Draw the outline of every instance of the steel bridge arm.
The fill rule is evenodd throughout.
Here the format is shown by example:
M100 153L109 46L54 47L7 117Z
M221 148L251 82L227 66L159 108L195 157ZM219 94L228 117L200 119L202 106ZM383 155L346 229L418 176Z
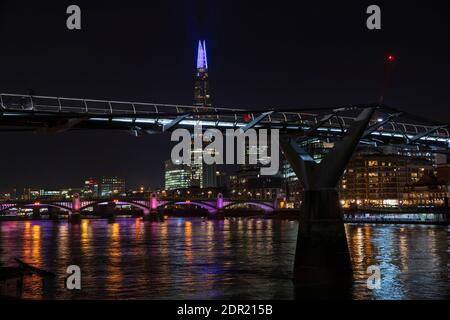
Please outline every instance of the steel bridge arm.
M449 126L447 125L444 125L440 126L436 126L429 129L424 132L418 134L412 137L407 139L407 144L415 143L416 142L421 139L421 138L426 137L438 130L441 129L447 128Z
M363 110L355 120L347 131L347 133L343 140L336 142L335 146L328 152L314 173L315 187L319 189L328 189L335 188L346 167L367 127L371 118L375 111L375 108L370 107Z
M392 114L387 117L387 118L368 127L366 131L364 133L362 137L362 138L366 138L367 137L371 134L376 131L394 118L398 117L403 113L395 113L397 114Z
M243 132L245 132L259 124L260 122L270 115L274 113L274 111L269 111L263 113L246 125L242 128Z
M342 107L344 108L332 109L333 113L327 114L322 117L316 124L311 127L306 131L302 140L305 140L314 133L327 122L331 120L334 117L338 118L337 119L342 132L345 130L341 119L338 113L344 111L351 109L352 108Z
M280 146L286 158L297 176L303 183L305 190L330 189L335 188L351 157L355 149L363 135L370 120L376 108L365 108L352 124L343 140L337 142L333 148L328 152L320 164L316 164L314 160L298 145L296 140L288 136L280 136Z
M324 116L314 125L305 132L305 138L309 137L312 134L318 130L321 126L327 122L336 115L334 114L329 114Z
M185 119L189 116L190 116L189 112L188 114L181 115L171 121L170 123L163 125L162 130L162 132L165 132L170 130L175 127Z
M284 155L288 161L296 175L303 185L305 189L310 189L312 181L311 180L311 172L317 165L312 157L302 148L297 144L297 139L293 138L288 135L282 135L279 139L280 147Z

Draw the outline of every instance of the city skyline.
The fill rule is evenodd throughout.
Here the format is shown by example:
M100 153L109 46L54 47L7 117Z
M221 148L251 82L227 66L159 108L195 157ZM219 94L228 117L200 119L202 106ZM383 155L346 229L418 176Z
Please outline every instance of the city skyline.
M102 4L79 3L86 12L84 28L77 34L59 26L58 6L28 4L22 14L24 18L19 24L8 15L2 16L0 31L5 42L4 59L0 63L3 75L0 86L2 92L26 93L30 88L37 94L192 104L192 90L197 54L198 39L207 39L211 85L214 89L214 106L256 107L325 106L377 101L383 81L385 55L392 52L398 58L384 102L418 114L423 106L427 106L427 117L448 121L448 76L450 69L447 60L450 51L448 42L443 40L449 28L444 12L448 5L445 1L426 8L406 7L390 3L379 3L383 8L383 29L372 33L365 28L365 4L361 3L345 10L336 4L302 6L302 10L292 10L289 4L275 8L263 4L256 15L252 6L241 4L237 14L225 2L212 6L202 2L190 1L179 7L159 4L162 9L173 14L162 19L149 4L122 9L113 3L108 12ZM126 177L133 186L145 184L154 187L163 185L164 160L169 157L171 144L163 137L145 137L137 139L125 132L68 132L63 134L45 135L26 133L2 133L3 146L8 152L0 161L0 166L14 168L0 172L0 190L38 185L45 180L52 188L74 185L85 176L115 174ZM19 3L4 1L4 12L17 12L23 8ZM44 49L57 39L60 45L50 53ZM119 39L125 45L116 49L111 39ZM19 41L28 32L32 32L26 44ZM133 171L128 166L129 154L133 155ZM104 37L99 42L94 34L99 33ZM51 169L55 172L50 178L46 173ZM339 51L335 50L336 41L340 43ZM127 50L130 45L141 50Z
M304 313L295 300L449 300L450 192L450 52L450 2L441 0L418 4L387 1L349 0L344 4L334 1L255 3L232 0L130 1L125 4L103 1L50 2L46 1L4 0L0 2L0 134L2 146L0 161L0 300L150 300L146 311L171 317L279 316L281 311Z

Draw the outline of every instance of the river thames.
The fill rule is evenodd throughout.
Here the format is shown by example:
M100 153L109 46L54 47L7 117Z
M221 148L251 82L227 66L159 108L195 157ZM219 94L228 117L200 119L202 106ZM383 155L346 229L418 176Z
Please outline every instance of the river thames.
M144 222L139 218L119 218L112 222L105 220L83 220L79 225L50 221L0 221L0 262L3 266L14 265L14 258L19 258L32 265L55 273L57 278L43 285L38 276L26 277L24 298L37 299L295 299L294 288L291 278L298 225L297 221L241 218L214 221L197 218L170 218L162 222ZM450 298L449 267L449 226L411 225L347 224L346 229L354 271L354 282L351 292L352 299L446 299ZM65 289L66 268L70 265L78 265L81 269L81 291L72 291ZM373 290L367 288L367 268L371 265L378 265L381 271L381 288Z

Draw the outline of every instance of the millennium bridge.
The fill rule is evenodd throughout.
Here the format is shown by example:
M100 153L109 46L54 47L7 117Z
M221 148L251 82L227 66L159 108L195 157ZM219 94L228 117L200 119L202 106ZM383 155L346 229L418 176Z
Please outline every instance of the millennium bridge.
M303 186L302 205L294 264L294 281L309 292L314 289L323 290L348 286L352 278L351 263L337 189L338 182L358 145L367 144L376 146L387 145L397 150L448 154L450 143L448 124L434 121L385 105L369 104L323 107L282 109L271 107L261 109L241 108L225 108L147 103L8 94L0 94L0 131L17 132L26 131L42 133L59 133L71 130L120 130L130 132L137 137L162 133L178 128L193 129L195 125L222 130L229 128L240 129L242 133L252 128L279 129L281 150ZM318 164L301 144L311 138L325 139L334 145ZM78 201L68 209L75 213L84 206Z

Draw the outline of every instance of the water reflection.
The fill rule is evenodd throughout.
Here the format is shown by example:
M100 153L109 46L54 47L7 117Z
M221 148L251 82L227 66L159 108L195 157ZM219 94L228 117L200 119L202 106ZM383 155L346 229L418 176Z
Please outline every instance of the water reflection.
M0 263L11 265L15 256L36 266L56 273L57 277L53 287L44 289L39 279L34 277L26 281L25 298L87 299L92 298L171 299L291 299L295 296L291 279L298 224L292 221L232 218L221 221L193 219L171 219L161 222L144 222L139 219L118 219L112 223L105 220L83 220L80 225L70 225L65 222L37 221L0 222ZM449 231L447 227L432 226L380 225L363 225L352 224L345 226L354 270L354 283L351 296L356 299L449 299ZM71 292L63 288L67 265L78 264L82 271L82 292ZM381 289L371 291L367 287L367 268L372 265L380 266L382 276Z
M117 293L120 293L123 278L122 275L122 269L123 267L121 261L122 256L121 243L120 224L116 222L108 225L108 234L109 236L107 240L109 243L107 253L106 270L107 274L106 289L107 296L112 297ZM124 254L127 255L126 249L124 249Z
M81 250L82 248L83 255L88 256L90 255L90 251L91 247L89 242L90 240L89 220L83 220L81 224Z
M449 244L448 227L435 226L379 225L370 226L354 225L347 225L347 231L349 235L349 246L351 250L355 281L354 290L354 298L361 299L448 299L450 285L449 280L449 266L448 262ZM367 279L367 268L372 265L379 266L381 271L381 288L377 290L369 290L366 285Z

